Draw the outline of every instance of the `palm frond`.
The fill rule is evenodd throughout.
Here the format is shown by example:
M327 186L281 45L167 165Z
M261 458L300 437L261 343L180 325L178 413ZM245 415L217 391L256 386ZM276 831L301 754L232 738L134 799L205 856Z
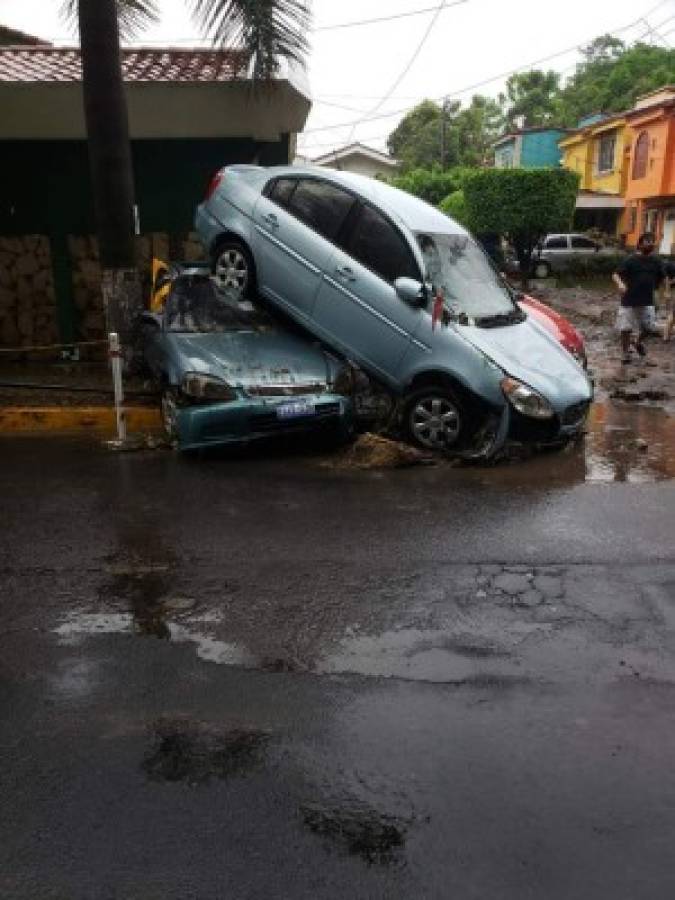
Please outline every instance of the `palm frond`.
M127 39L132 38L149 25L159 20L159 6L157 0L118 0L120 34ZM62 0L61 14L65 21L71 24L73 28L77 29L79 0Z
M253 60L253 78L267 79L274 75L278 67L278 60L282 58L303 64L309 48L308 36L311 20L311 12L308 0L189 0L195 21L207 36L213 40L214 45L240 48L248 52Z

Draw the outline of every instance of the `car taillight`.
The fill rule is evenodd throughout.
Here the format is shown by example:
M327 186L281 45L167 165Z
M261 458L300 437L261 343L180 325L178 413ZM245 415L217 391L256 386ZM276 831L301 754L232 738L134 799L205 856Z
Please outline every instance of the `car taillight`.
M223 175L222 171L218 171L213 177L209 183L205 197L205 201L209 200L215 192L222 181Z

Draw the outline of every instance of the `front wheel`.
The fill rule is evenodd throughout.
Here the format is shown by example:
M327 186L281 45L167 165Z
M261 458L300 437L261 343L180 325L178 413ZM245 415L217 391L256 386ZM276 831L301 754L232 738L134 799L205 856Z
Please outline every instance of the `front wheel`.
M435 387L431 386L414 392L406 399L403 409L403 427L406 437L412 442L426 449L437 451L444 451L458 448L465 436L465 415L461 405L452 391L442 386Z

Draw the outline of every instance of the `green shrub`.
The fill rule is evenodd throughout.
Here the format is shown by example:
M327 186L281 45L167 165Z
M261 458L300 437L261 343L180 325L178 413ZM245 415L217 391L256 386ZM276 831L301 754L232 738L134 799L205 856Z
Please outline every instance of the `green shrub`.
M475 233L500 234L509 237L515 248L525 282L530 271L532 252L537 244L548 232L567 232L571 226L579 183L579 174L563 169L546 168L538 169L493 169L476 171L465 179L463 187L465 197L468 227Z
M447 196L439 205L441 211L466 227L468 223L465 196L463 190L460 189L455 191Z
M391 185L420 198L433 205L438 206L445 198L461 189L465 179L472 170L463 168L458 168L446 170L417 168L405 174L396 176L388 181Z

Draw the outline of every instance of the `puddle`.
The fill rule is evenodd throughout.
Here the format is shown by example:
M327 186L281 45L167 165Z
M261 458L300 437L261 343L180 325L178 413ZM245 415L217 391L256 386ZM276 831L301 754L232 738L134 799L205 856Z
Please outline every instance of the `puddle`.
M144 759L142 767L150 780L162 782L186 782L193 785L205 783L212 778L224 780L247 775L258 769L262 764L265 750L270 740L270 735L262 731L234 729L220 732L195 723L180 721L161 721L156 726L153 746Z
M353 674L436 683L470 682L480 675L486 675L486 665L494 678L505 678L513 669L510 652L493 643L474 636L451 635L444 631L425 631L407 628L374 635L349 636L341 643L335 652L323 658L315 669L322 674Z
M669 415L662 409L654 407L608 403L595 403L589 418L586 442L586 480L592 482L651 482L675 478L675 417Z
M409 824L389 816L385 816L361 803L353 803L348 806L334 809L312 804L304 805L301 810L305 825L313 832L340 845L349 853L360 857L371 864L390 864L396 862L404 845Z
M139 627L137 615L129 613L113 613L95 614L83 612L69 613L65 621L54 629L54 633L61 637L64 643L74 644L83 637L116 634L135 634L151 635L155 633L146 627ZM251 668L256 666L257 659L240 647L217 639L209 635L190 630L187 626L172 622L166 622L162 619L162 630L159 636L179 644L186 643L195 645L197 656L202 660L213 663Z

